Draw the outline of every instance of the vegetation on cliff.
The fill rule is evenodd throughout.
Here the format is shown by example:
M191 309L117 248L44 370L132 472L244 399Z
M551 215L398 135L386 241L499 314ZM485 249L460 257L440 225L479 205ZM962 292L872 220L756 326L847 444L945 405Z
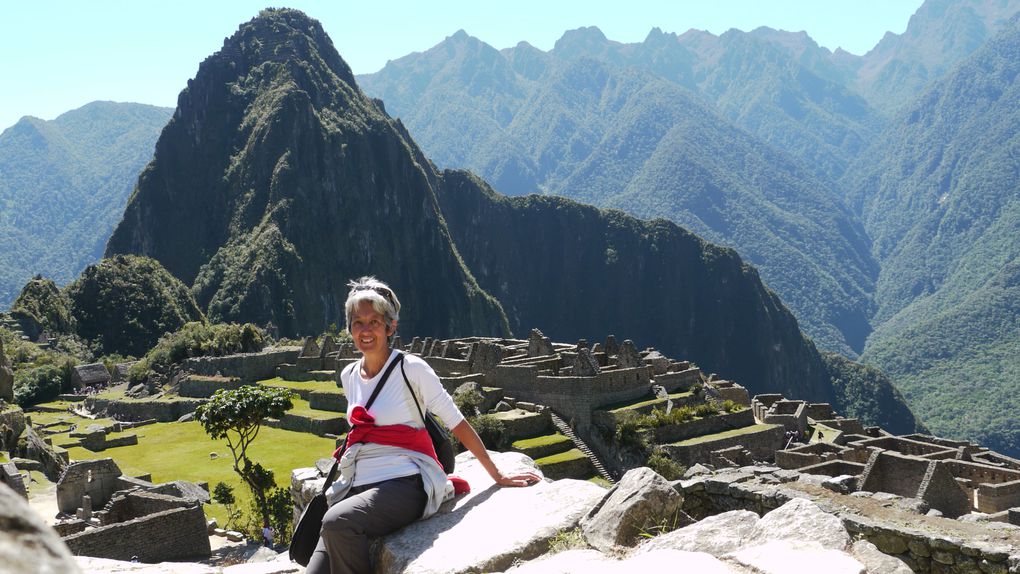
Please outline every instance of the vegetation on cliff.
M1014 456L1020 454L1020 437L1009 415L1015 402L1015 374L1020 365L1017 343L1020 338L1020 307L1016 304L1020 289L1020 204L1016 191L1020 186L1019 134L1015 128L1020 120L1020 20L1012 19L1001 32L906 109L860 160L848 179L852 198L875 242L875 251L882 264L876 295L878 326L869 340L863 358L892 376L925 423L937 434L974 439Z
M25 327L36 334L46 331L52 335L72 333L76 326L70 310L70 302L51 279L37 276L25 284L11 308L11 316L18 320Z
M171 275L156 260L134 256L116 256L87 267L79 278L66 287L66 292L71 305L71 312L77 323L77 332L80 336L97 344L103 354L116 353L123 355L142 356L166 333L174 332L190 321L204 320L204 316L187 287Z
M444 171L439 199L460 253L485 289L499 297L516 333L536 327L554 339L599 341L609 334L640 334L639 346L655 346L671 356L682 357L747 387L751 393L776 392L801 399L832 402L838 411L858 414L867 424L896 420L895 428L913 431L917 422L886 378L840 379L847 387L836 389L829 368L811 342L803 336L793 316L734 251L709 244L666 220L641 221L615 210L601 210L565 199L545 196L504 197L468 172Z
M266 10L226 41L222 50L206 59L180 96L178 111L157 142L155 157L139 178L138 186L108 244L107 254L136 253L156 258L174 275L193 286L197 300L214 320L271 324L284 336L323 332L332 324L341 324L348 279L370 273L386 278L400 294L406 310L401 316L401 331L439 336L509 333L500 304L481 289L456 254L436 202L431 167L399 123L387 117L381 106L364 95L318 22L293 9Z

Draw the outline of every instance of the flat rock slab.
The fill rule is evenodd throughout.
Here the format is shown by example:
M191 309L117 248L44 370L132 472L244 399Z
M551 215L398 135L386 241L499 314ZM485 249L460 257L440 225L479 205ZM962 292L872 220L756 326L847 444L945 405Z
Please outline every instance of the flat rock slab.
M245 563L224 567L216 567L198 563L168 562L149 564L79 556L75 557L82 572L88 574L296 574L303 573L305 569L297 564L281 559L268 562Z
M706 553L661 549L656 551L630 556L623 559L616 559L594 550L570 550L529 562L507 571L506 574L623 574L669 572L688 572L694 574L750 574L751 571L737 565L727 564Z
M540 483L526 488L502 488L497 486L470 452L457 456L456 475L467 480L472 488L471 492L443 505L438 514L426 520L418 522L383 540L379 548L375 572L380 573L447 573L488 572L504 570L518 560L528 560L545 552L551 539L561 530L572 528L606 493L605 489L590 482L568 479ZM538 472L532 460L522 453L489 453L504 475L523 471Z
M762 544L742 549L731 554L727 557L762 574L818 574L822 571L826 574L868 574L863 564L844 552L824 547L819 542L790 540L772 540Z

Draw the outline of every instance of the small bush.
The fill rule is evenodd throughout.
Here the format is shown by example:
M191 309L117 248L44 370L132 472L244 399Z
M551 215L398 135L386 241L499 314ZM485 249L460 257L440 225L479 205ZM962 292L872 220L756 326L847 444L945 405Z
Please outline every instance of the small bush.
M24 369L20 369L15 372L14 388L15 400L23 408L55 399L64 390L70 388L70 373L73 362L65 359L52 364L44 364L40 366Z
M687 470L684 466L671 459L666 453L661 450L656 450L647 459L646 465L654 471L666 479L671 481L680 479Z
M503 427L499 420L492 416L488 415L480 415L469 419L470 424L478 434L486 448L491 450L495 450L501 447L503 432Z
M471 417L480 414L479 410L479 406L484 402L484 398L481 393L475 390L456 392L453 397L454 402L460 411L467 417Z
M585 549L589 547L580 528L575 528L559 532L550 540L549 554L553 554L569 550L580 549Z

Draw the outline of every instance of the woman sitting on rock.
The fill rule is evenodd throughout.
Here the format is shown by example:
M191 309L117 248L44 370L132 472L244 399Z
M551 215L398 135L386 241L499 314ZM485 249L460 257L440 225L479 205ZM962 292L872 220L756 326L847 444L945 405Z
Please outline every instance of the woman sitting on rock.
M369 538L391 533L419 519L434 514L447 495L447 477L439 463L415 402L420 401L421 411L432 411L478 460L497 484L504 486L527 486L541 479L533 473L506 476L502 474L491 459L478 435L462 415L430 366L418 357L404 354L390 347L399 319L400 303L393 291L385 284L370 276L352 282L345 306L348 330L363 358L343 369L340 378L348 401L347 418L353 427L340 459L340 477L326 493L330 507L324 516L320 540L306 569L307 574L371 573ZM403 380L405 374L416 396L412 396Z

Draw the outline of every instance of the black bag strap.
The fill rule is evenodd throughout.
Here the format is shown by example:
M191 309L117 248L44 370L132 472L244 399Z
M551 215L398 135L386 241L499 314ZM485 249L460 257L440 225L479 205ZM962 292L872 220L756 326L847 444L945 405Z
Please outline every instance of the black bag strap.
M367 411L371 406L387 381L390 375L398 362L402 362L403 354L398 351L397 353L397 357L393 359L387 367L368 400L364 407Z
M412 398L419 413L423 425L426 425L424 414L420 404L416 395L413 389L410 385L404 369L403 362L403 354L401 353L400 367L404 382L412 396Z
M338 470L339 460L335 459L334 458L334 462L328 474L322 490L322 494L325 495L326 492L335 480L337 471ZM344 445L346 448L346 439Z

